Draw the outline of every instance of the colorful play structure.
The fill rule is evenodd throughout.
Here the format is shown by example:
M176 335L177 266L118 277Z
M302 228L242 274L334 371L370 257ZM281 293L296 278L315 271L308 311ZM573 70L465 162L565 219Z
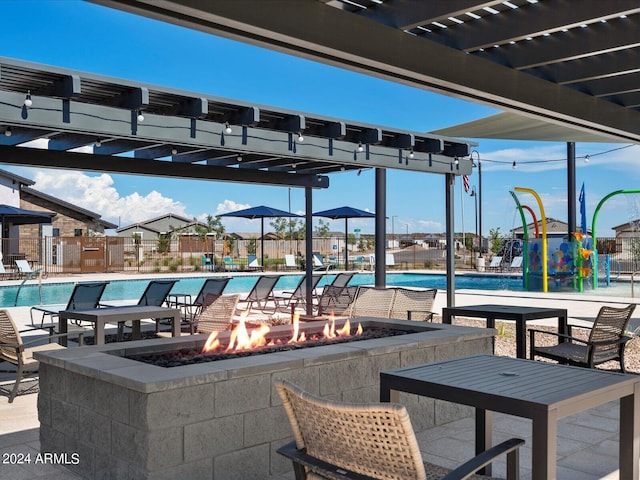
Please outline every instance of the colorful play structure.
M516 204L523 226L523 288L527 291L539 291L546 292L550 290L572 289L582 292L585 287L594 289L598 288L599 277L598 272L598 253L596 248L596 225L598 214L604 203L612 197L621 194L640 193L640 190L620 190L610 193L600 201L593 215L591 236L586 232L575 232L570 239L564 238L548 238L546 226L547 222L543 204L539 195L532 189L517 187L510 193ZM515 192L531 194L537 202L542 230L540 234L538 227L538 220L533 209L526 205L522 205ZM535 238L529 238L525 215L525 211L529 212L533 218L533 222L536 227ZM604 255L605 266L603 278L608 286L610 280L610 255Z

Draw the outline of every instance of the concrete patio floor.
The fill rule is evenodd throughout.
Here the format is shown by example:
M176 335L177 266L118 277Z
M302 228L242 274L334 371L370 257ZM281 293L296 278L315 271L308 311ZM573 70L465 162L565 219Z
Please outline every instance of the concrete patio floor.
M618 405L616 401L561 420L558 427L558 480L609 480L618 479ZM37 393L19 395L11 405L7 401L7 380L11 386L11 373L0 373L0 384L3 388L0 397L0 478L15 480L45 479L68 480L80 478L62 466L49 463L36 463L37 455L40 451L39 438L39 424L37 416ZM494 292L465 290L456 293L456 306L485 303L553 306L567 308L571 319L585 320L593 318L602 304L630 303L634 299L614 297L596 297L584 295L567 297L559 294L523 294L519 292ZM417 433L424 460L453 468L473 456L473 418L466 418ZM531 428L530 421L501 414L494 414L494 441L498 442L514 436L524 438L527 443L521 451L521 479L527 480L531 478L531 458L530 454ZM14 319L22 328L29 325L28 307L10 309ZM435 311L439 314L447 298L442 291L436 299ZM15 464L16 456L30 454L31 463ZM504 461L494 466L494 476L504 476ZM291 473L278 476L264 476L268 480L294 479ZM636 331L640 325L640 312L636 311L631 326ZM553 325L553 320L536 322ZM82 280L74 276L74 281Z

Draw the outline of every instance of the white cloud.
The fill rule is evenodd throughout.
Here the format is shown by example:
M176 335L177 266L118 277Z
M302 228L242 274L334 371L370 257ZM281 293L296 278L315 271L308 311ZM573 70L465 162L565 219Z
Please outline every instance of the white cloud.
M226 199L223 202L218 204L214 215L219 215L236 211L249 208L252 206L249 204L244 204L238 203L232 200Z
M38 170L34 178L35 183L34 188L48 194L101 215L103 219L123 225L134 223L167 213L173 213L187 217L185 205L154 190L145 195L141 195L136 192L126 196L122 197L114 186L113 178L108 174L103 174L91 176L81 172L77 172L50 170Z

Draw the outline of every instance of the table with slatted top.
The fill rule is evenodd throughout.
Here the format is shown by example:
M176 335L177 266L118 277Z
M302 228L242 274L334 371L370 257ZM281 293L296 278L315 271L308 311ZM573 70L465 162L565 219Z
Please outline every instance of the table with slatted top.
M477 305L458 307L447 307L442 309L442 322L446 324L452 324L452 317L457 315L463 317L481 317L486 319L487 324L487 328L494 328L496 319L516 321L516 356L519 358L526 358L526 323L530 321L557 317L558 332L561 334L568 334L567 324L568 318L566 309L559 308L506 305L490 305Z
M551 480L556 478L557 421L561 418L619 399L620 408L619 449L620 480L635 480L639 478L640 434L640 405L635 405L640 399L640 376L492 355L477 355L416 366L381 373L380 399L384 402L399 400L399 391L475 407L476 411L476 452L480 453L491 446L492 411L532 419L532 480Z

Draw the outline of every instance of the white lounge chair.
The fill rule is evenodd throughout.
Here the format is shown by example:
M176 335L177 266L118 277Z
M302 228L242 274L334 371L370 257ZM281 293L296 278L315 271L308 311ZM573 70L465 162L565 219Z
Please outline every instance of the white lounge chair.
M285 267L288 269L294 270L298 270L299 268L296 262L295 257L293 254L286 254L284 255L285 261Z
M491 260L491 261L488 267L490 269L497 269L501 267L502 261L502 256L494 256Z
M522 256L518 256L514 257L510 265L510 269L518 269L522 268L523 258Z

